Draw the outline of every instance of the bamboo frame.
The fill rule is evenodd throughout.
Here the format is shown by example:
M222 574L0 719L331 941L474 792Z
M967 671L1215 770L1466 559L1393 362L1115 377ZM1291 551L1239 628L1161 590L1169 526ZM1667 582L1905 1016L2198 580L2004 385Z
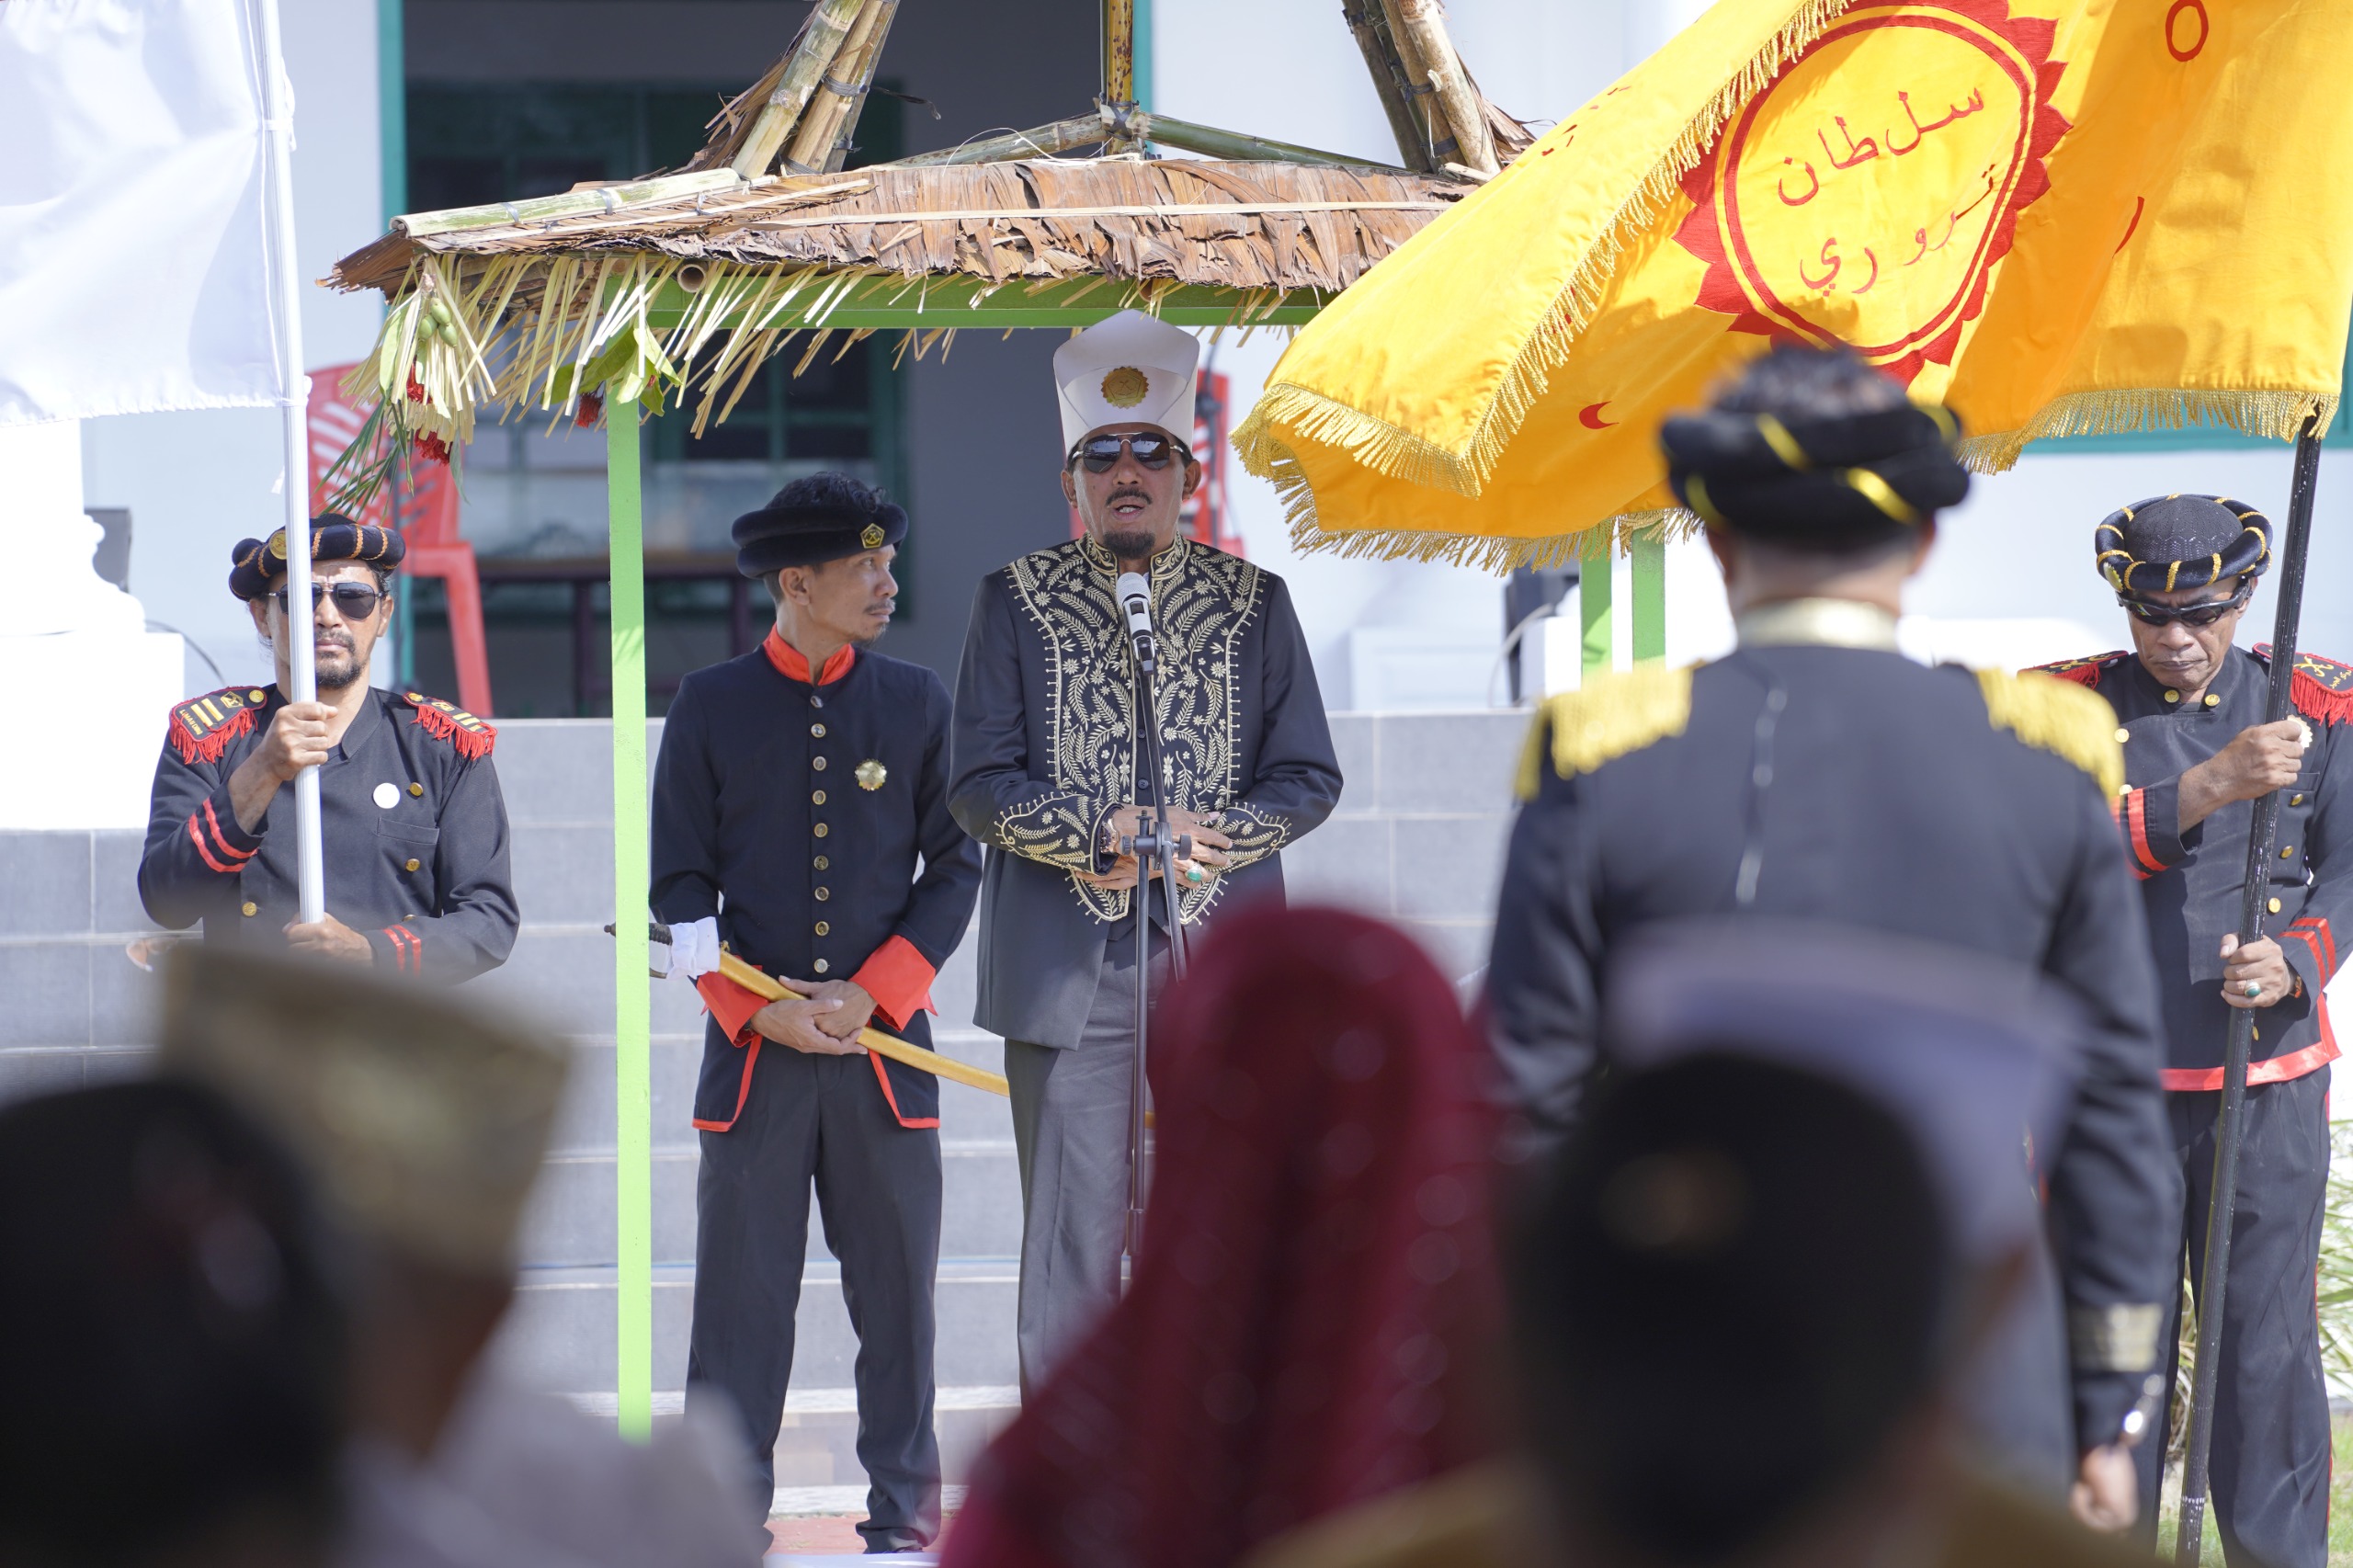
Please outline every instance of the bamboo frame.
M895 6L895 0L871 0L860 12L820 81L815 94L797 125L785 157L787 174L806 175L824 172L839 132L855 105L862 106L879 55L881 35Z
M1460 150L1460 162L1489 176L1499 171L1494 141L1487 125L1484 102L1471 85L1446 29L1438 0L1392 0L1392 18L1401 24L1417 52Z
M1405 77L1410 110L1418 122L1426 154L1433 171L1461 156L1460 144L1449 125L1444 107L1437 96L1426 65L1413 34L1404 27L1398 0L1381 0L1387 32Z
M1378 0L1342 0L1343 19L1358 46L1404 165L1417 172L1432 172L1433 166L1404 91L1404 71L1387 38Z
M751 178L767 173L856 21L861 6L876 0L819 0L776 85L756 117L731 166L741 177Z

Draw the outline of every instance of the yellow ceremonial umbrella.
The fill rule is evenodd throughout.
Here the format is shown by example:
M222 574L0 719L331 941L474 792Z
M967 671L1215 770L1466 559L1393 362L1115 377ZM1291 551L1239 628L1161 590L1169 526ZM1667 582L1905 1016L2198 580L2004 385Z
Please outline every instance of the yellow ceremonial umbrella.
M1505 566L1577 554L1586 530L1657 523L1673 508L1654 440L1659 421L1774 341L1846 342L1964 421L1971 463L1998 472L2036 437L2210 423L2282 438L2334 415L2353 290L2353 98L2317 62L2353 60L2353 6L2341 0L1724 0L1362 278L1299 334L1235 440L1247 468L1282 486L1301 547Z

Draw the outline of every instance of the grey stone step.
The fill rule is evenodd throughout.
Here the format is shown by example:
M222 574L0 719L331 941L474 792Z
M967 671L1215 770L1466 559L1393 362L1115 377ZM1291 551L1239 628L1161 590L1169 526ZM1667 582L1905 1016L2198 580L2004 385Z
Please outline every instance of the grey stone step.
M555 1392L609 1389L616 1385L616 1279L610 1267L526 1269L494 1352L512 1374L531 1386ZM1018 1265L1010 1257L942 1259L937 1291L939 1326L935 1363L941 1384L1001 1385L1017 1381L1015 1317ZM814 1259L806 1267L797 1323L794 1381L812 1388L850 1386L857 1345L842 1303L838 1266ZM689 1265L657 1267L654 1279L654 1383L656 1391L683 1388L694 1271Z
M609 1266L615 1256L614 1165L609 1146L601 1152L558 1153L544 1165L526 1219L519 1255L528 1267ZM1009 1131L1004 1139L943 1138L943 1257L1017 1256L1022 1226L1018 1174ZM697 1153L688 1146L656 1148L653 1165L653 1256L660 1264L690 1264L695 1256ZM829 1258L813 1196L808 1223L809 1256Z
M849 1387L794 1388L790 1392L774 1455L779 1498L773 1514L841 1515L864 1513L866 1479L855 1451L857 1430L856 1391ZM950 1492L944 1501L952 1508L980 1451L1020 1413L1018 1387L941 1385L936 1390L935 1429L940 1445L943 1483ZM613 1419L618 1400L609 1392L568 1395L573 1406L594 1418ZM652 1412L656 1430L682 1416L683 1393L665 1390L653 1395Z

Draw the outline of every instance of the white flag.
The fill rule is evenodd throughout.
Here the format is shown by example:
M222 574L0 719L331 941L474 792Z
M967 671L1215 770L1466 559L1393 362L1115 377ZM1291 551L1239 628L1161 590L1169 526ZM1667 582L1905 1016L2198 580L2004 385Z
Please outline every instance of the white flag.
M278 403L267 267L262 51L245 0L0 0L0 426L128 413Z

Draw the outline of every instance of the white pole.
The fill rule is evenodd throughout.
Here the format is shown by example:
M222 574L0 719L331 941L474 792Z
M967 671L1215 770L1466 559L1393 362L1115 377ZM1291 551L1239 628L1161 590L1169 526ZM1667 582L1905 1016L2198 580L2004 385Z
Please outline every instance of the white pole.
M277 0L257 0L257 27L261 46L271 233L268 253L276 310L283 441L282 491L288 568L286 622L293 702L311 702L316 699L306 423L309 380L303 373L291 171L292 134L290 92L283 67ZM306 925L320 921L324 915L319 775L310 767L295 778L299 920Z

